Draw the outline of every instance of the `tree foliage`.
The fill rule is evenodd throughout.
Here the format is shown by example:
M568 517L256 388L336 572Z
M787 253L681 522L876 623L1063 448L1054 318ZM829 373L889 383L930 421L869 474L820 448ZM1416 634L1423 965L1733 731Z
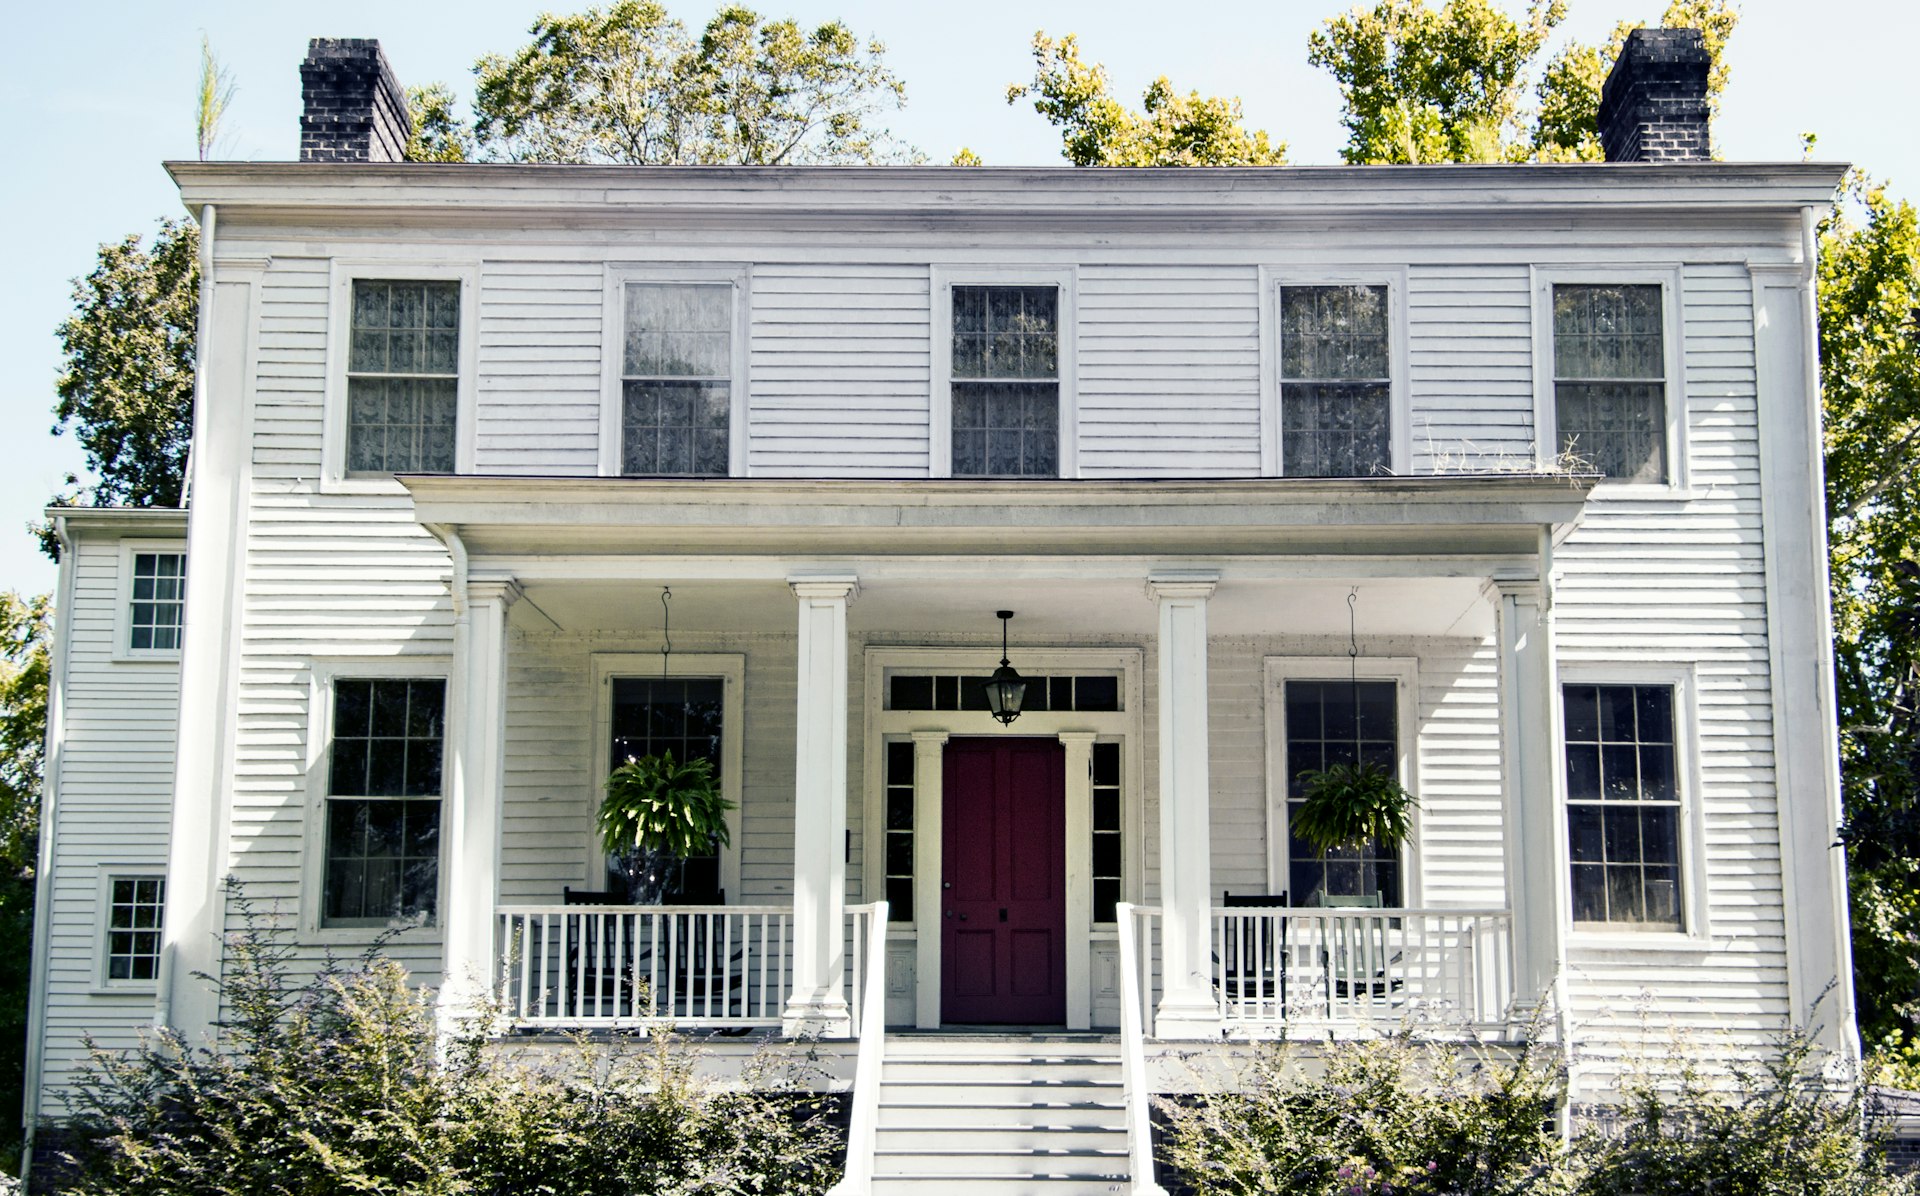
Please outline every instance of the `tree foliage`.
M1601 88L1627 36L1639 23L1621 22L1603 47L1570 41L1542 61L1552 35L1567 14L1565 0L1534 0L1520 20L1490 0L1448 0L1436 11L1424 0L1380 0L1373 6L1329 19L1310 39L1309 61L1330 71L1340 85L1348 141L1341 154L1351 164L1382 164L1599 160L1602 156L1596 125ZM1658 22L1663 26L1700 28L1713 63L1709 79L1709 109L1715 113L1730 72L1722 54L1738 20L1728 0L1671 0Z
M488 55L478 62L473 132L470 141L451 116L450 94L442 87L422 89L410 96L418 130L408 158L425 161L490 160L578 163L765 165L880 162L909 156L878 119L904 102L904 85L884 64L884 44L861 39L840 21L805 29L794 19L769 20L738 4L721 8L696 38L654 0L621 0L573 15L544 14L530 26L531 42L509 55Z
M430 163L458 163L472 160L476 151L472 132L458 117L456 96L446 84L435 83L425 86L408 87L407 95L411 132L404 154L406 161Z
M55 330L65 359L57 384L55 436L72 428L84 451L93 483L82 490L78 477L68 477L69 492L55 499L55 503L172 507L181 504L191 429L199 281L199 233L191 223L162 219L149 247L135 234L100 247L94 271L73 283L74 312ZM51 556L58 553L45 531L41 540Z
M0 1158L10 1169L20 1144L18 1130L25 1078L26 1038L41 789L49 689L50 600L47 596L25 597L6 591L0 594L0 1128Z
M1818 295L1825 432L1827 498L1846 811L1845 838L1851 865L1856 973L1862 1030L1870 1043L1884 1043L1897 1034L1912 1042L1920 1025L1920 489L1912 483L1920 458L1920 221L1912 205L1892 199L1882 185L1855 175L1822 231Z
M1032 83L1008 87L1009 104L1031 97L1036 111L1061 131L1064 155L1073 165L1118 167L1279 165L1284 162L1286 144L1273 142L1265 131L1245 129L1240 99L1202 96L1197 90L1181 95L1164 75L1146 89L1140 112L1131 110L1112 95L1110 78L1103 65L1083 62L1076 37L1070 33L1056 40L1038 32L1031 43L1036 69Z

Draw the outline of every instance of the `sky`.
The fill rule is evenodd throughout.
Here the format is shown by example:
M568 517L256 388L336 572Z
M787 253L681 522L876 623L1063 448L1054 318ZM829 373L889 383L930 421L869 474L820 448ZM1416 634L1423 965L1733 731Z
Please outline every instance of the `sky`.
M162 161L194 156L194 103L202 32L237 85L219 157L289 161L297 151L300 63L310 36L378 37L404 84L444 81L470 99L474 59L519 48L536 11L584 7L587 0L331 0L323 5L281 0L66 2L13 5L0 55L0 111L6 117L9 184L0 187L0 209L15 238L10 282L0 293L0 589L50 590L55 572L25 528L83 458L71 436L49 436L60 357L53 330L71 309L71 281L90 272L98 246L183 213ZM1166 74L1178 89L1242 97L1248 124L1287 142L1291 162L1336 163L1343 137L1336 86L1306 59L1309 33L1352 0L1225 0L1177 5L1131 1L973 0L955 6L862 0L761 0L759 11L812 23L836 18L887 43L886 61L907 84L909 104L889 121L896 134L939 163L967 145L992 166L1060 163L1058 134L1028 106L1008 106L1006 86L1030 79L1033 32L1078 34L1084 57L1107 65L1119 96L1134 102L1154 77ZM1909 198L1920 196L1920 83L1909 53L1920 37L1920 7L1905 0L1826 0L1812 18L1805 0L1742 0L1742 20L1727 52L1733 71L1714 138L1729 160L1798 160L1803 131L1818 133L1817 158L1859 164ZM1555 39L1601 40L1617 19L1656 20L1665 0L1574 0ZM697 29L718 5L669 0L673 14Z

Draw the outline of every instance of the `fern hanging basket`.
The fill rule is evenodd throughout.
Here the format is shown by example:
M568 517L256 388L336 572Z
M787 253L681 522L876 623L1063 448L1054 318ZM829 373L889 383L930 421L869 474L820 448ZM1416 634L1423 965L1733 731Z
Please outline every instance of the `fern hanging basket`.
M734 806L723 796L711 762L701 757L678 762L670 750L659 754L633 758L612 770L596 820L603 845L627 880L630 899L639 904L658 904L679 887L685 859L726 846L731 841L726 815Z
M1376 763L1337 763L1325 769L1301 774L1303 799L1293 810L1290 821L1292 833L1324 855L1336 850L1356 850L1375 842L1388 849L1398 848L1410 835L1413 812L1418 802L1390 770Z

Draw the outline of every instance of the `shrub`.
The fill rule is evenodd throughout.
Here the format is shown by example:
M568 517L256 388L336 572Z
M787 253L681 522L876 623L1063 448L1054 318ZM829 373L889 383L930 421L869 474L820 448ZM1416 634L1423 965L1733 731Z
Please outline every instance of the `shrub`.
M1566 1145L1552 1123L1565 1083L1551 1048L1528 1042L1509 1053L1417 1040L1408 1031L1386 1040L1327 1044L1319 1073L1289 1044L1260 1046L1241 1091L1161 1104L1168 1123L1164 1156L1199 1196L1738 1196L1917 1196L1920 1184L1890 1171L1870 1132L1863 1085L1834 1086L1821 1074L1810 1038L1792 1033L1759 1061L1718 1060L1711 1075L1697 1062L1701 1051L1688 1043L1631 1067L1607 1122L1590 1122Z
M1564 1084L1547 1050L1526 1045L1510 1058L1487 1049L1415 1041L1408 1032L1383 1040L1328 1044L1319 1074L1303 1066L1298 1049L1287 1043L1259 1045L1241 1091L1162 1104L1169 1126L1167 1157L1200 1196L1372 1196L1381 1194L1564 1192L1563 1148L1552 1119Z
M1773 1051L1752 1062L1731 1056L1716 1074L1706 1074L1685 1042L1667 1056L1663 1068L1638 1062L1622 1080L1616 1124L1583 1133L1574 1146L1583 1196L1639 1196L1644 1193L1709 1193L1713 1196L1900 1196L1917 1191L1911 1179L1891 1174L1871 1135L1865 1107L1866 1085L1836 1085L1820 1072L1812 1039L1798 1032L1784 1036Z
M246 929L229 940L227 977L217 982L230 1015L220 1051L194 1047L165 1032L130 1054L95 1050L70 1099L73 1191L84 1196L239 1196L371 1192L404 1196L559 1196L659 1196L701 1193L820 1193L837 1177L838 1132L830 1127L802 1057L770 1048L754 1061L744 1085L724 1088L695 1076L696 1055L687 1042L664 1032L643 1039L576 1041L544 1062L511 1059L477 1036L437 1042L430 994L412 987L401 965L372 953L348 967L329 965L309 982L293 984L291 947L246 911Z

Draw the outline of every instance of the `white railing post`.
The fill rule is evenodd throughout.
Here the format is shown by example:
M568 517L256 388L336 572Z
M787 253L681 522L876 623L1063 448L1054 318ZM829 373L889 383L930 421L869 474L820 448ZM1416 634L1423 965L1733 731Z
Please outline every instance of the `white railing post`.
M1119 930L1119 974L1121 978L1122 1046L1123 1077L1132 1196L1166 1196L1165 1190L1155 1182L1150 1111L1151 1093L1146 1070L1142 987L1150 984L1150 965L1143 971L1135 935L1135 905L1123 902L1116 907Z
M829 1196L866 1196L871 1185L877 1144L878 1103L884 1054L886 929L889 915L888 902L879 901L865 907L853 907L850 912L866 917L865 934L855 936L856 959L866 964L860 991L854 1003L858 1030L858 1044L846 1160L842 1180L830 1190Z

